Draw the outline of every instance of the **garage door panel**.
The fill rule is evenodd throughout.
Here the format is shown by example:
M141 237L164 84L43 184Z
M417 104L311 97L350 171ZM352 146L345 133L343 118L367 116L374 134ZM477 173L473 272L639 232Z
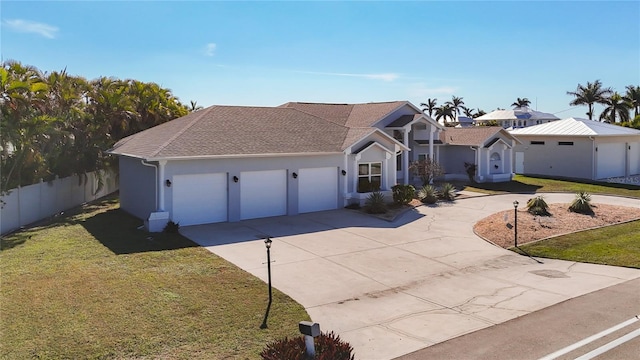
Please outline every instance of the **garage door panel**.
M173 177L172 186L173 211L172 220L182 225L193 225L220 222L228 221L227 209L228 207L227 190L227 173L216 173L214 174L201 174L177 175Z
M240 175L241 220L274 216L286 215L287 211L287 193L286 170L273 170L271 171L260 171L242 172Z
M624 176L625 174L626 163L625 144L623 143L601 143L597 145L597 179L603 179L613 177Z
M314 168L300 169L298 179L299 183L298 206L298 211L301 213L337 209L338 184L337 167L325 167L323 168Z

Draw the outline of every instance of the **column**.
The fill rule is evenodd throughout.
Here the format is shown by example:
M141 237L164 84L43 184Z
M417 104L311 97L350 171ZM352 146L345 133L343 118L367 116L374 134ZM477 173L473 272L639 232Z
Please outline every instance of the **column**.
M402 158L403 164L403 170L404 184L410 184L409 179L409 153L410 152L406 151L403 154ZM403 136L403 144L408 147L409 147L409 141L408 137L409 133L407 129L404 129Z

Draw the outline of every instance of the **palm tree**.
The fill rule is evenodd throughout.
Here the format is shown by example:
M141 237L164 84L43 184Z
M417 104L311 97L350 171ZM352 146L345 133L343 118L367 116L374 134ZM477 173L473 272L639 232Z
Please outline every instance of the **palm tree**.
M203 109L203 107L198 105L197 106L197 101L190 100L190 106L189 104L188 108L190 112L199 111L197 110Z
M443 118L443 122L446 126L447 122L447 119L450 119L452 122L455 118L455 114L454 109L451 105L447 104L442 105L442 106L435 108L435 110L436 122Z
M431 118L436 107L437 102L436 98L431 99L430 97L426 103L421 103L420 106L422 107L422 111L427 113Z
M529 107L530 103L531 103L529 99L528 101L528 98L519 98L519 96L515 102L511 104L512 107L517 108Z
M486 114L486 112L485 111L478 108L475 113L473 117L473 118L477 118Z
M444 104L448 104L452 109L455 114L460 114L462 108L464 104L463 98L461 97L452 96L452 101L448 101Z
M462 105L462 109L465 116L472 118L474 117L474 109L463 106Z
M595 103L604 104L607 96L612 94L614 92L609 88L602 88L602 84L599 79L593 83L587 82L586 86L578 84L576 91L570 91L566 93L575 97L570 103L572 106L588 104L588 111L586 114L590 120L593 120L593 106Z
M604 120L610 123L616 123L617 115L619 115L620 121L624 122L629 120L629 113L630 107L627 101L619 94L616 92L605 100L605 108L600 116L600 121Z
M627 85L626 90L625 101L626 99L630 106L634 111L634 118L640 114L640 86Z

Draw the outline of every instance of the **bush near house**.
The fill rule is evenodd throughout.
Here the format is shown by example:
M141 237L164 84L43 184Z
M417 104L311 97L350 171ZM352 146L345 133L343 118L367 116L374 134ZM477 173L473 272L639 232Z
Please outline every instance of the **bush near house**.
M585 214L589 215L590 214L594 214L590 203L591 197L589 193L582 191L577 193L575 198L569 207L569 211L577 213Z
M342 340L332 332L328 333L323 333L314 339L315 349L316 355L314 359L319 360L354 360L353 349L350 344ZM260 355L263 360L307 360L305 343L304 338L301 336L289 339L285 338L274 342L267 345Z
M393 200L396 204L405 205L411 202L415 195L415 187L412 185L399 184L392 187L393 195Z
M453 201L455 197L455 191L456 189L454 185L450 183L443 183L438 193L438 197L443 200L448 201Z
M383 193L378 191L373 191L368 197L365 203L366 209L367 212L373 214L381 214L386 213L387 209L385 198Z
M527 211L533 215L544 216L551 216L551 213L549 211L549 207L545 200L544 200L543 196L538 196L528 200L527 205Z
M438 198L438 193L436 189L436 188L431 185L425 185L418 191L417 196L423 203L428 204L434 204L437 202Z
M410 163L409 169L415 176L419 176L421 180L423 185L431 184L435 178L444 174L444 169L439 163L434 160L430 159L420 160L414 161Z

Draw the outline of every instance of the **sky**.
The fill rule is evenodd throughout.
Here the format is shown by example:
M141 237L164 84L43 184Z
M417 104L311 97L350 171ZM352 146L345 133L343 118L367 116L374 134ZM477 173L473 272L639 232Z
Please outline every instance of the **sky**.
M532 108L555 114L559 117L585 117L586 107L570 107L571 98L566 92L598 79L606 86L624 94L626 85L640 85L640 1L578 1L556 2L528 1L414 1L408 2L316 1L256 1L252 2L200 1L12 1L0 0L0 54L3 61L14 60L48 71L67 69L68 73L91 79L104 76L153 82L170 89L184 104L194 100L201 106L227 105L276 106L290 101L348 103L408 100L417 106L433 97L441 104L455 96L462 97L466 106L489 112L498 108L508 108L518 97L530 99Z

